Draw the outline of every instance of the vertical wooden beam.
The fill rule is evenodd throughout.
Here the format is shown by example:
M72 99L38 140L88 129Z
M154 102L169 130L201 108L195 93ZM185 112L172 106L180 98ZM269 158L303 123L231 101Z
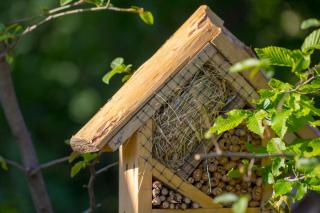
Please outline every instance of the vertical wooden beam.
M152 210L152 179L151 164L150 166L152 148L150 139L152 132L151 125L151 121L148 121L146 125L135 133L126 143L120 146L119 153L119 213L150 213Z

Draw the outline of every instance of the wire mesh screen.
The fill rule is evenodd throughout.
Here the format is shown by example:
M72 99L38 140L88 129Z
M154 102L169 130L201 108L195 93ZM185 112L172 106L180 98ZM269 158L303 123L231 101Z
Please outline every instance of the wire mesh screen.
M209 165L214 163L208 159L204 160L203 162L194 160L193 156L197 153L204 153L215 150L212 140L206 140L204 136L209 127L213 124L216 117L235 108L243 108L248 104L247 101L257 97L257 93L241 75L234 73L229 73L230 62L215 48L213 44L209 43L206 47L175 75L170 77L169 81L152 96L133 118L140 123L141 127L138 132L145 138L140 141L143 151L140 157L145 162L151 165L152 172L156 179L168 184L171 189L179 192L183 192L185 183L192 183L197 188L205 193L214 196L220 193L213 191L217 185L216 179L220 179L226 174L225 170L218 171L218 167L225 164L216 163L215 173L211 172L202 172L200 176L207 176L206 178L195 180L193 176L195 171L202 169L201 171L209 171ZM228 190L227 185L221 185L221 191L228 191L236 187L237 182ZM251 193L261 193L261 187L254 192L250 189ZM250 188L257 187L257 185L247 185L243 187ZM255 136L249 136L253 139L258 140ZM256 202L253 206L260 205ZM220 176L214 174L220 172ZM241 146L238 151L242 151ZM204 185L208 187L203 189Z

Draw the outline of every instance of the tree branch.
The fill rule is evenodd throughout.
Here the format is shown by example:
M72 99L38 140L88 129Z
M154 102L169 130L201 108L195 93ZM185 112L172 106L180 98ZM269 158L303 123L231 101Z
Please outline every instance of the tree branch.
M35 174L36 173L41 170L48 168L52 166L56 166L54 165L58 164L68 161L69 157L67 156L62 158L61 158L50 161L46 163L42 164L38 167L31 171L31 175Z
M37 168L39 164L34 146L29 132L26 125L19 106L17 100L12 81L10 68L4 57L0 57L0 99L1 105L4 111L5 116L8 122L13 135L15 138L19 148L21 155L23 164L27 173L27 180L34 204L36 208L37 212L53 212L51 204L44 182L42 175L40 171L33 175L28 175L28 171L32 170L33 168ZM5 49L5 45L2 43L0 43L0 53Z
M6 159L3 160L9 165L14 167L23 172L26 172L25 168L20 164L12 160Z
M41 25L47 22L63 16L74 14L82 13L87 12L93 12L97 11L108 10L120 12L139 13L136 9L130 8L120 8L112 6L110 6L110 3L109 3L104 6L87 8L82 8L66 11L61 12L59 13L55 13L49 16L37 23L33 25L26 28L20 35L20 37L29 33L33 31ZM54 10L51 11L58 11L62 10L58 8ZM77 4L80 5L80 4L81 3Z
M109 170L111 168L119 164L117 163L119 162L115 162L113 163L112 163L98 170L95 174L96 175L98 175Z
M223 152L219 153L215 152L209 152L211 153L203 154L196 154L194 157L195 160L200 160L204 158L221 157L237 157L251 159L260 159L265 158L280 157L284 157L291 158L295 156L296 155L284 153L276 154L267 154L269 153L263 154L255 153L237 152Z

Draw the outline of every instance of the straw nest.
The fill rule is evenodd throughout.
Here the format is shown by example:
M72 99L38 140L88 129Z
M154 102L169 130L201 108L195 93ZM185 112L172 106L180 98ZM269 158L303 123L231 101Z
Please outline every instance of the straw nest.
M219 75L217 70L211 64L205 64L191 80L188 84L181 88L171 96L163 106L155 114L153 118L156 125L154 125L153 148L153 156L171 168L177 170L184 164L189 155L193 153L194 151L203 140L205 133L210 126L210 122L214 120L215 118L225 105L228 95L228 89L226 88L226 84Z

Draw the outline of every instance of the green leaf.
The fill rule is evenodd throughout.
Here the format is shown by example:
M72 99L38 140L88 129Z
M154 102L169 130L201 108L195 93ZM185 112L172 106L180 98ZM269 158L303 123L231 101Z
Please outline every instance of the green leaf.
M116 74L120 74L125 72L125 70L126 66L122 64L118 65L120 66L117 66L110 71L105 75L104 75L102 79L104 83L109 84L112 77L116 75Z
M122 65L124 63L124 59L122 57L118 57L116 58L111 62L110 67L113 69L120 65Z
M215 121L213 126L211 127L210 128L206 134L206 138L210 138L212 135L213 134L220 134L236 127L240 124L246 119L248 115L247 111L235 109L230 111L226 114L227 116L228 117L224 118L221 116L218 117Z
M284 150L286 150L286 146L284 142L279 138L273 138L268 142L267 147L267 152L272 154L273 153L283 153Z
M259 69L267 67L269 64L268 65L268 60L261 60L254 58L250 58L236 63L229 68L229 71L233 73L238 72L246 71L259 70Z
M320 126L320 120L315 121L309 122L311 126L312 125L314 127Z
M0 22L0 32L4 31L6 27L5 26L4 24Z
M268 83L271 88L272 86L272 88L277 90L278 91L287 91L293 88L293 86L291 84L283 82L279 80L272 78Z
M319 156L320 154L320 138L315 138L317 139L298 139L288 145L287 150L287 152L298 155L299 156L307 157L307 158Z
M271 127L280 138L282 139L286 133L288 128L286 122L287 124L287 119L288 119L291 113L291 111L276 111L271 120Z
M236 202L239 198L236 194L232 193L224 193L214 198L214 202L219 203L231 203Z
M304 197L307 192L307 185L303 183L299 182L296 182L294 185L295 189L296 187L295 197L294 195L295 199L296 200L300 200Z
M68 4L72 2L74 0L60 0L60 5L63 6Z
M73 151L69 156L68 161L70 163L72 163L75 159L79 157L81 155L77 152Z
M273 159L272 162L272 173L274 177L278 177L277 176L281 175L282 172L281 171L280 172L281 168L285 168L286 167L285 160L284 158L277 157Z
M238 201L234 203L232 207L232 211L235 213L245 213L247 209L249 200L249 197L247 196L241 196Z
M320 163L319 159L315 158L305 158L304 157L296 159L296 164L295 164L297 169L302 172L305 173L306 176L320 177L319 169L320 167Z
M99 156L98 153L84 153L83 155L82 153L83 160L84 158L85 163L87 163L87 164L94 160Z
M311 19L307 19L302 22L300 28L303 30L313 27L317 27L320 26L320 22L319 20L314 18L309 18Z
M265 127L264 127L262 122L265 117L267 116L267 112L263 110L259 110L259 111L249 116L248 119L247 126L249 130L261 136L263 136L264 131Z
M314 80L311 83L304 85L299 88L299 91L305 93L315 93L319 92L320 88L320 79L318 78Z
M80 161L76 163L71 169L71 176L70 174L71 178L72 178L78 174L81 170L82 169L86 167L86 163L84 161Z
M315 49L320 49L320 29L313 31L311 34L306 37L303 44L301 48L304 53L310 54Z
M293 184L293 182L289 182L284 180L285 179L279 179L279 181L278 179L274 185L273 186L275 198L276 197L283 195L284 195L291 192Z
M5 160L1 155L0 157L0 167L4 170L8 170L8 168L7 164Z
M268 167L264 167L262 170L262 177L264 182L269 184L273 184L274 182L274 178L272 172L272 170L270 166L266 166Z
M139 13L139 15L142 21L147 24L149 25L153 25L154 23L154 19L153 14L149 11L143 11Z
M308 178L304 181L305 183L306 185L307 183L308 188L310 188L312 190L320 192L320 179L318 178Z
M129 75L125 75L121 80L122 82L126 82L127 81L131 78L132 74L127 74Z
M292 57L291 56L293 52L290 50L285 48L273 46L269 46L271 47L259 48L255 48L255 50L259 58L268 60L271 65L283 66L292 67L294 63L294 61Z
M232 168L227 174L228 177L235 178L240 178L242 176L241 172L237 169Z

